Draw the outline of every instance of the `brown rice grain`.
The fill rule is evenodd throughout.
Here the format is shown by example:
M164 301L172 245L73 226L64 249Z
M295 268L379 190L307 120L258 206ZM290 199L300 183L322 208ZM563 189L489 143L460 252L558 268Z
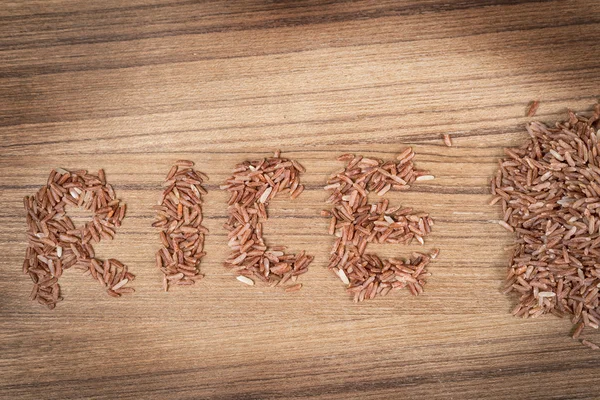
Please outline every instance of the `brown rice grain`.
M600 117L600 105L596 105L591 113L582 116L569 111L568 118L550 127L538 122L532 122L527 125L528 140L521 147L505 149L506 158L500 160L500 167L491 181L491 191L495 196L490 204L502 204L503 219L497 223L516 235L515 245L508 247L512 252L504 292L515 292L520 302L512 313L517 316L534 318L549 313L561 316L570 314L574 328L572 338L578 338L586 327L597 328L600 299L598 292L600 276L597 271L597 259L600 254L600 209L598 199L600 187L597 183L600 171L596 165L598 132ZM533 116L538 105L537 101L530 106L527 116Z
M529 117L533 117L536 113L540 103L538 103L540 102L536 100L531 102L530 103L527 110L526 116Z
M296 161L280 157L280 152L276 151L274 156L252 161L247 161L234 167L233 174L220 188L228 191L230 195L228 206L229 219L224 226L228 231L229 246L232 251L230 256L225 262L225 266L240 274L237 279L249 285L250 275L272 287L282 284L289 279L296 280L298 275L305 273L313 257L308 255L288 255L277 246L268 246L263 237L262 221L268 218L267 207L271 199L282 193L289 193L291 199L297 198L305 188L300 182L299 176L305 169Z
M425 269L430 260L439 254L439 250L434 250L431 256L420 253L413 254L409 260L382 260L378 256L365 254L367 243L407 243L414 238L423 244L425 236L430 232L433 222L426 213L413 214L411 209L397 207L389 209L389 202L386 198L375 204L368 204L368 194L373 191L381 195L392 189L397 190L408 188L410 183L418 180L423 181L434 179L432 175L414 169L413 161L414 153L411 148L407 148L397 158L398 162L384 161L360 156L344 155L337 158L348 163L346 167L331 175L325 188L332 193L327 202L332 204L332 210L321 214L330 218L329 233L338 237L332 248L329 269L336 274L347 287L347 291L352 294L355 302L372 299L379 295L384 295L394 288L406 287L406 279L411 281L409 288L415 296L423 292L422 286L430 274ZM409 274L403 277L403 282L390 282L396 272L400 273L404 268L415 274L416 279Z
M93 175L84 170L78 171L69 171L59 168L50 171L46 186L39 189L35 195L25 197L24 204L27 214L29 241L23 272L29 275L34 283L31 298L53 310L57 302L61 301L59 279L64 271L75 266L105 285L104 276L100 277L95 266L99 264L89 240L97 242L107 238L112 239L123 216L125 205L117 199L111 185L106 182L106 177L103 169L98 170L98 175ZM91 210L95 214L91 222L76 228L72 221L65 211L66 206L81 207ZM118 262L112 276L117 276L127 268ZM32 262L35 253L42 268L37 268L39 262ZM118 221L114 218L117 213L120 217ZM129 280L121 285L121 289L126 284ZM109 290L108 295L114 296ZM45 296L41 301L39 296ZM43 292L48 295L39 294Z
M156 208L157 212L157 220L151 225L160 229L159 235L162 247L156 254L156 266L163 274L163 290L168 292L169 284L186 285L191 285L203 276L200 272L200 262L205 253L203 252L205 236L208 231L202 224L202 212L203 194L207 192L202 185L207 176L193 168L194 162L187 160L177 160L171 168L163 185L166 189L162 192L159 204Z

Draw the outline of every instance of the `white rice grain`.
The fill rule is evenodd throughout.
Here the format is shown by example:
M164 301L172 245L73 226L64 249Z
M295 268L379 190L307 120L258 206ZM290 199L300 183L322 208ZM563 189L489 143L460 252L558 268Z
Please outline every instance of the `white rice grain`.
M236 277L237 280L245 284L252 286L254 285L254 281L246 276L241 275Z
M433 180L436 178L432 175L423 175L418 177L414 180L419 181L428 181Z
M267 200L272 191L273 188L272 187L268 187L263 193L260 198L259 201L261 203L266 203Z
M350 282L343 269L338 269L337 272L337 274L341 280L344 284L349 285L350 283Z
M129 280L126 278L120 281L112 287L112 290L117 290L119 289L128 283Z

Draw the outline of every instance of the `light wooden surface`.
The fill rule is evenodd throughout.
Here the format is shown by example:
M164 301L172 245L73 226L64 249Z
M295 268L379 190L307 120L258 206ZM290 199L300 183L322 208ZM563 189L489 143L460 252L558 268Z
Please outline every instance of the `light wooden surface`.
M0 2L0 364L0 398L278 399L283 398L354 399L591 399L600 397L600 355L569 338L570 322L550 316L524 321L509 316L514 300L499 293L505 273L510 235L492 221L499 217L498 209L487 206L487 182L503 149L524 139L525 108L530 99L541 100L537 118L548 122L562 117L567 107L587 111L600 95L600 3L595 1L347 1L206 1L147 0L117 1L36 0ZM424 295L414 299L407 291L358 305L351 302L341 283L325 269L333 238L327 234L328 221L318 216L327 195L322 188L328 174L342 165L334 157L346 151L389 159L410 144L417 151L416 167L429 169L437 179L415 185L410 192L388 194L390 201L429 212L437 223L424 248L441 248ZM96 283L70 269L61 280L65 301L51 312L28 300L32 282L20 272L26 244L22 196L33 193L45 182L51 167L105 169L109 181L128 206L128 214L114 241L95 246L100 256L123 260L137 276L133 298L109 298ZM267 240L316 255L310 270L300 281L306 285L298 294L242 285L221 265L228 252L224 228L226 194L218 189L237 162L266 155L278 148L308 168L302 178L308 189L296 201L274 201L265 229ZM201 266L207 278L195 287L160 292L161 275L153 263L159 235L150 226L161 183L172 161L190 157L210 178L205 207L208 253ZM369 246L385 256L407 254L419 246ZM440 134L451 133L456 147L444 147ZM587 332L587 337L600 343L600 332Z

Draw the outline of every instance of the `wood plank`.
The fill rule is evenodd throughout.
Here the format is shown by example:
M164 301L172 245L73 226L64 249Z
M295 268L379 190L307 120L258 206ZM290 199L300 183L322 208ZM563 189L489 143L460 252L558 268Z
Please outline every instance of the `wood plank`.
M566 109L589 110L600 96L600 3L577 0L428 1L305 1L299 2L150 0L87 2L76 0L28 1L2 4L0 14L0 225L0 398L177 399L181 398L448 399L594 399L600 384L599 355L569 338L571 322L550 317L522 321L508 314L516 299L500 294L508 260L505 248L512 236L496 224L500 210L488 206L488 181L504 148L524 141L525 110L530 99L541 100L537 118L549 123L563 117ZM436 223L424 246L369 245L369 250L385 256L406 255L415 250L441 248L424 295L415 298L405 292L354 305L340 282L325 269L333 238L327 234L328 221L318 215L328 194L322 189L328 175L342 164L334 159L346 151L390 160L408 145L415 149L417 167L430 170L437 179L415 184L409 192L386 194L390 202L429 212ZM27 242L22 197L37 191L53 167L104 169L118 196L128 204L128 215L113 241L94 246L99 256L119 258L136 274L134 297L114 299L73 269L60 278L65 300L50 312L27 300L32 282L20 271ZM236 163L265 156L278 148L307 167L301 178L307 189L296 201L274 200L265 231L265 240L316 256L297 293L241 285L222 265L228 253L226 237L226 193L218 189ZM161 276L153 261L160 239L151 225L162 181L173 160L189 157L210 177L204 212L208 234L201 270L207 277L194 287L161 292ZM455 147L445 147L440 134L451 133ZM600 343L599 332L585 332L585 336Z

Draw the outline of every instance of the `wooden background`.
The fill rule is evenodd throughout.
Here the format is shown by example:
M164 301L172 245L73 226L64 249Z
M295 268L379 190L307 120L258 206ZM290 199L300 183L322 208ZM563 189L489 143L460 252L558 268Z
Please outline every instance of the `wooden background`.
M550 122L562 117L566 109L589 110L600 95L600 2L555 0L451 1L270 1L108 0L97 2L66 0L1 1L0 7L0 398L278 399L283 398L353 399L591 399L600 397L600 355L569 338L571 323L551 316L523 321L508 315L515 300L499 293L505 274L510 235L495 223L500 210L488 206L487 182L504 147L523 141L526 106L531 99L542 100L537 118ZM429 268L433 274L422 297L412 298L407 291L358 305L351 302L340 281L324 269L333 238L327 234L328 221L318 217L327 193L322 189L327 175L341 165L334 157L346 151L389 159L410 144L417 151L416 166L430 170L437 179L415 185L410 192L389 194L390 201L430 212L437 223L423 248L440 247L440 257ZM114 241L95 246L99 256L119 258L137 275L133 298L109 298L96 283L70 269L61 280L65 300L52 312L27 299L32 283L20 270L26 246L23 198L43 185L52 167L105 169L108 178L128 207L128 214ZM228 252L224 228L226 194L218 189L238 161L266 156L277 148L306 166L306 191L295 201L274 201L266 228L267 242L307 250L316 256L298 294L242 285L221 265ZM151 223L162 180L173 160L190 157L210 178L204 213L209 233L202 269L207 278L195 287L160 292L161 276L152 262L160 241ZM419 246L369 246L369 250L388 256L407 254ZM439 135L450 132L456 147L445 148ZM599 332L586 332L585 337L600 343Z

